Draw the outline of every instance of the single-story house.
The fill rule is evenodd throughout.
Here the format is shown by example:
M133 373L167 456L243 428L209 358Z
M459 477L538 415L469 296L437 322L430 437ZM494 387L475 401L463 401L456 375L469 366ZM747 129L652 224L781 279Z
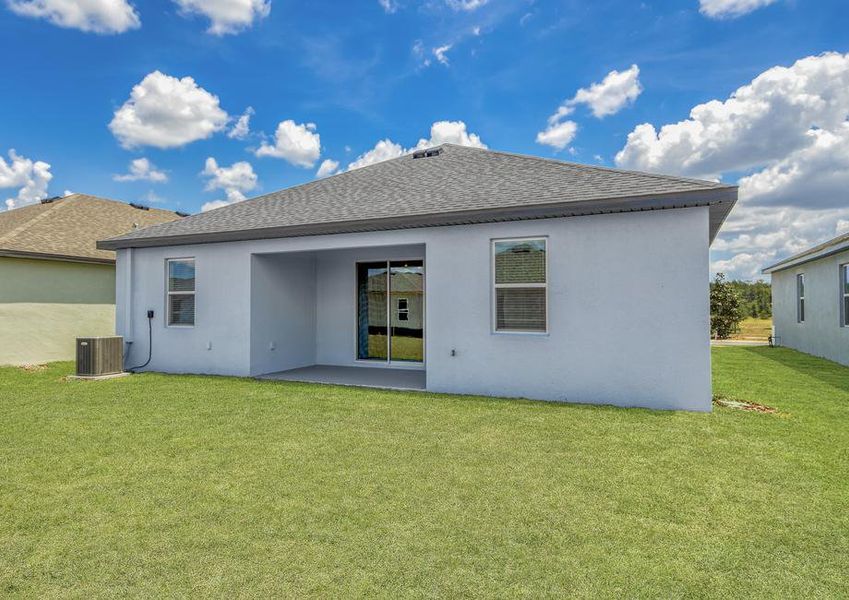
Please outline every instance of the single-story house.
M738 197L736 187L705 181L610 169L447 144L101 242L99 248L118 251L117 330L131 346L129 361L157 371L253 376L424 389L431 391L674 409L711 410L711 381L709 345L709 246Z
M849 366L849 234L844 234L766 268L763 272L771 275L772 287L774 337L775 343L838 362Z
M136 228L180 219L176 213L79 194L73 194L0 213L0 364L24 364L73 359L75 352L74 338L79 335L114 335L115 313L115 252L95 248L98 239L125 233Z

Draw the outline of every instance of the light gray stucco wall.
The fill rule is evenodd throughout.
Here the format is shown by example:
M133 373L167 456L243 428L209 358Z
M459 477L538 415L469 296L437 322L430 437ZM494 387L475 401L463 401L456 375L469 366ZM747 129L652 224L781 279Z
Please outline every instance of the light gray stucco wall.
M260 374L308 366L316 363L316 258L310 253L254 255L251 262L251 293L250 298L251 346L250 374Z
M146 358L144 309L155 308L153 370L247 375L265 368L258 351L267 340L255 340L252 353L251 313L264 303L250 298L252 254L322 251L315 255L315 362L322 364L355 364L355 261L376 258L418 258L410 251L424 249L426 277L425 320L427 386L429 390L663 408L711 410L708 285L708 208L697 208L504 223L142 249L118 252L118 332L126 330L135 341L132 361ZM547 236L549 263L549 331L546 335L492 333L491 238ZM173 329L162 326L165 257L195 256L197 263L197 315L194 329ZM131 307L132 318L124 318L121 304ZM123 294L120 286L129 279L132 283Z
M250 355L250 300L251 254L243 249L236 251L227 244L209 244L201 246L187 246L124 250L118 252L116 286L116 332L131 342L125 362L128 368L145 362L148 355L148 329L146 310L153 309L156 313L152 323L153 354L147 370L180 373L201 373L231 375L249 375ZM195 327L167 327L165 317L166 258L194 257L196 261L196 306Z
M432 390L623 405L710 410L710 380L708 282L708 228L706 208L633 214L606 215L572 219L515 223L502 227L461 230L457 228L440 230L438 240L427 245L427 387ZM495 334L491 332L491 274L485 266L490 259L490 237L547 235L549 259L549 331L548 335L521 334Z
M772 274L773 318L776 336L780 345L849 365L849 328L841 326L840 266L849 263L849 250L781 271ZM796 275L804 272L806 281L806 317L804 323L797 323L797 298Z

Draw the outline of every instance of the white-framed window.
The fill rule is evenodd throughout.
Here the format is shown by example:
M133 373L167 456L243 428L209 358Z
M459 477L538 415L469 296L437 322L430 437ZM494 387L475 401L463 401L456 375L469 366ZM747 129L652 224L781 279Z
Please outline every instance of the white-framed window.
M166 260L167 285L166 322L169 327L193 327L195 323L195 258L175 258Z
M398 321L409 321L409 304L407 298L397 298L397 315Z
M805 319L805 273L801 273L796 275L797 293L797 323L804 323Z
M493 331L498 332L533 333L548 333L547 290L547 239L541 237L530 238L492 239L493 316Z
M840 266L841 316L841 325L844 327L849 327L849 264L844 264Z

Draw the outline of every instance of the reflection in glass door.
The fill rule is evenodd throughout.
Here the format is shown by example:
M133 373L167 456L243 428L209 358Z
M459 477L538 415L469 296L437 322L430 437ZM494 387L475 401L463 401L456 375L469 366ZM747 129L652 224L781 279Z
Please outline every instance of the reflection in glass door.
M389 317L390 327L390 360L423 362L424 269L422 261L392 261L390 265L390 290L389 301L390 313Z
M361 263L357 265L358 295L358 359L388 360L388 333L386 313L387 313L388 287L387 283L388 265L387 261L378 263Z
M357 268L358 292L358 359L423 362L424 306L424 273L423 260L411 261L388 261L369 263L358 263Z

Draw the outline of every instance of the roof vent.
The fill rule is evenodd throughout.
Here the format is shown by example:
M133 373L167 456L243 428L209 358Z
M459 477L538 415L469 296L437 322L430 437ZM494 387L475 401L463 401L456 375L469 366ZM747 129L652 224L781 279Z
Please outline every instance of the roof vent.
M135 203L129 203L130 206L137 209L147 211L151 209L147 206Z
M57 196L53 197L44 199L41 200L41 204L48 204L53 202L62 198L61 196Z
M174 211L176 212L174 213L180 217L186 217L190 216L190 213L188 213L180 211Z
M413 159L427 158L440 155L439 154L443 151L439 148L433 148L414 152L412 155Z

